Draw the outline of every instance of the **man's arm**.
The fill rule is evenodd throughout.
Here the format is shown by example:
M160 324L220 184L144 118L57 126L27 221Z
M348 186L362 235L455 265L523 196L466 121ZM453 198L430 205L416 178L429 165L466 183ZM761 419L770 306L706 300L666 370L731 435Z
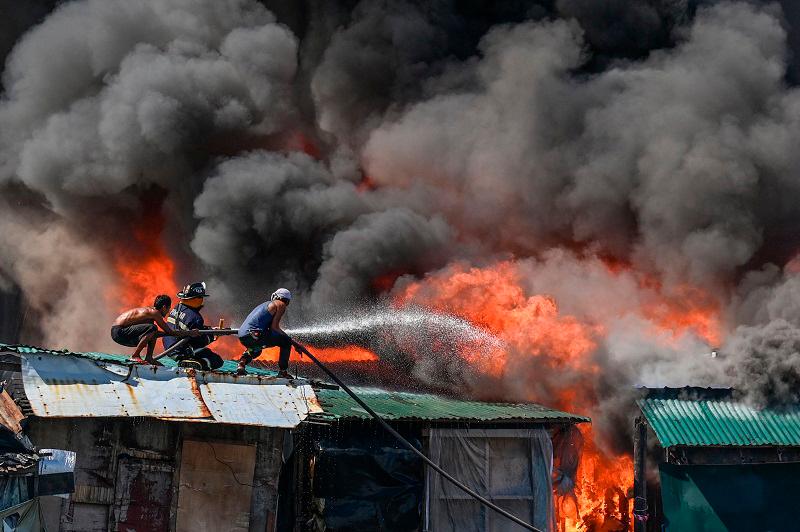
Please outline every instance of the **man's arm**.
M166 322L160 312L156 310L152 316L157 326L169 336L182 337L190 336L195 337L199 335L199 333L196 329L185 331L176 328L176 329L171 328Z
M186 324L191 330L204 329L206 328L204 321L201 315L198 314L190 318L186 323ZM206 335L202 335L202 339L191 342L196 347L204 346L210 344L217 339L215 336ZM193 336L200 336L198 332Z
M275 304L276 308L271 325L271 329L281 334L286 335L280 326L281 319L285 312L286 308L285 304L277 302Z

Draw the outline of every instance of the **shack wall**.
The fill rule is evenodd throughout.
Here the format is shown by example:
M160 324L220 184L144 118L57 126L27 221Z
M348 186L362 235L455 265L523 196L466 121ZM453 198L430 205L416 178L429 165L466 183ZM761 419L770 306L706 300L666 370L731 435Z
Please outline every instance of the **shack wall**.
M66 449L76 451L75 492L68 498L44 497L43 513L50 532L153 531L176 532L178 528L178 508L181 460L184 441L250 446L255 449L255 464L249 474L249 514L239 520L245 530L262 532L274 530L284 430L263 427L168 421L146 418L33 418L29 422L26 432L37 447ZM218 491L225 486L212 485L208 489ZM209 452L209 461L220 460Z

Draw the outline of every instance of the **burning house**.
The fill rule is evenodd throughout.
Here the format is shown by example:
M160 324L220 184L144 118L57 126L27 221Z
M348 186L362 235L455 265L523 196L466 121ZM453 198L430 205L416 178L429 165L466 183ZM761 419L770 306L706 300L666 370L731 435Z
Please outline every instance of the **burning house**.
M391 440L352 399L336 387L313 381L276 379L273 373L253 367L247 376L235 377L230 362L219 372L196 372L175 367L154 368L127 364L127 357L100 353L75 353L4 344L0 350L10 368L6 388L9 399L2 416L17 415L23 433L38 447L59 448L75 452L74 488L66 498L46 497L31 491L41 507L41 516L49 531L154 530L346 531L351 530L463 530L467 524L476 530L508 530L508 524L427 470L420 459ZM358 388L365 402L398 430L455 475L468 481L475 490L543 530L555 530L553 463L557 470L571 449L565 441L588 418L532 404L507 404L463 401L425 394ZM565 485L574 481L575 469L564 468L557 480Z
M692 530L738 532L765 530L797 530L796 509L800 500L800 406L793 405L777 408L756 408L736 396L732 389L690 388L648 389L637 403L642 414L636 421L635 449L636 465L635 487L636 495L634 510L637 531L681 531ZM648 469L657 467L658 477L654 492L646 493ZM648 452L648 438L654 435L652 449Z
M318 347L327 360L380 368L364 386L403 377L405 389L482 402L539 403L592 417L576 429L583 437L581 467L566 459L559 469L572 472L555 491L560 524L569 532L626 528L634 468L629 417L634 409L633 386L730 386L752 397L776 393L778 404L797 404L800 376L800 120L800 6L797 1L689 0L594 1L590 0L294 0L0 0L0 95L0 341L106 352L116 349L106 327L121 313L200 279L210 283L205 317L239 323L279 285L298 295L286 317L286 330L323 330ZM144 386L191 381L183 376L115 390L59 419L41 415L61 402L44 400L36 417L20 403L41 446L80 451L98 470L82 470L59 523L109 522L137 512L116 511L116 487L151 477L156 488L171 478L166 507L147 510L156 520L178 522L181 477L203 445L176 457L181 441L209 441L240 428L226 443L255 448L257 453L292 455L276 481L295 485L282 472L299 470L295 479L321 477L296 492L309 497L301 508L278 510L277 518L333 522L348 511L328 494L340 491L338 466L362 452L396 456L386 448L363 450L325 435L335 427L373 429L359 419L329 420L310 410L294 429L245 424L247 407L216 410L183 385L179 402L139 403ZM465 420L424 419L392 421L435 454L437 430L468 430ZM228 480L239 501L271 496L275 472L254 467L249 487ZM411 482L405 504L423 507L436 501L436 486ZM242 354L235 338L222 338L214 346L227 359ZM300 432L318 437L277 445L273 431ZM528 430L494 418L478 420L496 430ZM200 395L233 385L221 378L198 387ZM46 442L50 433L75 439L75 446ZM215 446L218 458L252 456ZM711 361L704 354L718 347L728 358ZM233 475L214 459L212 475ZM554 450L573 439L551 436ZM120 361L99 356L93 362L118 366ZM491 340L468 336L464 324ZM424 319L399 319L422 310Z

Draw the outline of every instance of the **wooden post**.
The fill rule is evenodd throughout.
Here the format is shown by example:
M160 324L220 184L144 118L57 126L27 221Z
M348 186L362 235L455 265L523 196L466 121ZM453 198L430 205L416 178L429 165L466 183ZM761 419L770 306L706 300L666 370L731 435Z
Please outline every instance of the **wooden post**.
M634 532L646 532L647 526L648 512L646 486L646 460L647 438L647 422L643 416L640 416L635 419L634 426L634 440L633 444L634 464L634 505L633 509L634 519Z
M275 517L277 512L278 486L281 468L283 467L281 453L285 430L274 428L261 428L258 432L258 438L251 499L249 532L273 532L276 524Z

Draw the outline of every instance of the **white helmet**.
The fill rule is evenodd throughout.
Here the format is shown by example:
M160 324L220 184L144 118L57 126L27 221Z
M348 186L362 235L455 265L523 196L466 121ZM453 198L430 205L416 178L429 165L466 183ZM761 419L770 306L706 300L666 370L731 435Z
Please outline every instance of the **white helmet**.
M271 296L271 300L282 299L291 300L292 298L291 292L285 288L278 288Z

